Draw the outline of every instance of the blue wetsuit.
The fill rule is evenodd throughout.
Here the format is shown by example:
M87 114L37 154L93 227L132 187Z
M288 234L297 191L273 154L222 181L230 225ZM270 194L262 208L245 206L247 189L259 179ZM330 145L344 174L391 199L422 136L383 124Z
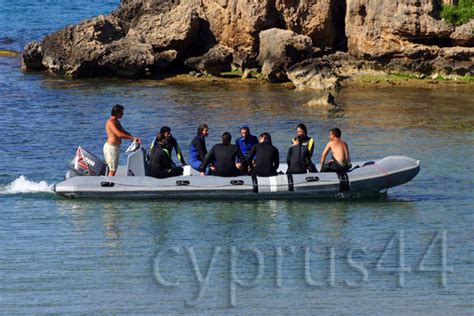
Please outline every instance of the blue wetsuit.
M191 165L193 169L198 170L201 164L204 160L207 154L207 150L205 140L205 138L201 136L195 136L192 141L190 145L189 153L190 159L190 165Z
M245 140L243 137L238 138L235 143L240 149L243 155L246 156L250 151L254 145L258 144L258 139L256 136L252 135L249 134Z

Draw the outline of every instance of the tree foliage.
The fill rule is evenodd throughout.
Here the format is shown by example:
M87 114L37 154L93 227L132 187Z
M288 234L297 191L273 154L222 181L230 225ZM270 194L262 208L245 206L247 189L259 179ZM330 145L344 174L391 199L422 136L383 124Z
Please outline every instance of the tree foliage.
M440 14L442 18L457 26L463 24L467 22L474 17L474 0L460 0L457 5L445 5L442 9Z

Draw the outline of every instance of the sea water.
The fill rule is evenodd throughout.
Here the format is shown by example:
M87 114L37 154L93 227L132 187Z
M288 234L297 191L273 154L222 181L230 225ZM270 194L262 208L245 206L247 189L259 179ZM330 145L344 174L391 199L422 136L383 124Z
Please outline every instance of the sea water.
M75 80L21 72L18 58L0 58L0 280L0 310L2 314L41 313L122 314L126 313L289 314L474 314L473 146L474 142L473 85L440 85L435 88L397 87L347 87L335 95L343 110L335 112L304 106L318 93L298 92L272 85L208 82L189 84L166 84L162 82L107 79ZM116 102L125 105L123 126L148 144L161 126L169 125L188 159L188 147L198 124L205 122L210 125L209 149L225 130L237 137L240 124L249 124L253 133L270 132L283 160L297 123L304 122L316 141L315 156L317 161L326 142L329 128L339 126L349 144L353 160L373 159L389 155L405 155L421 160L421 171L413 181L374 198L300 201L180 201L74 200L56 197L52 192L52 185L62 180L78 144L101 157L105 139L104 124ZM109 13L118 6L118 1L8 1L0 0L0 49L21 50L24 45L62 27L96 15Z

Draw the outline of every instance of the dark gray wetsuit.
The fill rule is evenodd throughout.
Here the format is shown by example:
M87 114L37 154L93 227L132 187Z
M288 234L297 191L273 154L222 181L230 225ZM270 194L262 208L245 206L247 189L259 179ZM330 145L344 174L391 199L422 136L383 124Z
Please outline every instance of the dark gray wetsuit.
M277 175L277 171L279 166L279 150L270 143L259 143L254 145L247 155L248 161L252 161L255 156L256 163L256 167L252 170L252 174L263 177L267 177Z
M243 173L236 168L235 164L237 157L241 161L245 163L245 159L238 146L230 144L227 145L223 144L215 144L206 156L204 160L199 169L200 172L203 172L210 163L213 163L216 170L213 174L214 175L225 177L232 177L237 176Z
M288 149L287 158L287 166L288 164L287 174L302 174L307 173L310 166L309 164L311 160L310 157L310 152L308 151L308 147L301 144L293 145Z
M150 156L149 164L150 168L150 176L158 178L165 178L182 175L183 173L183 168L179 167L176 167L171 158L169 153L167 149L163 148L161 144L156 144L152 150Z

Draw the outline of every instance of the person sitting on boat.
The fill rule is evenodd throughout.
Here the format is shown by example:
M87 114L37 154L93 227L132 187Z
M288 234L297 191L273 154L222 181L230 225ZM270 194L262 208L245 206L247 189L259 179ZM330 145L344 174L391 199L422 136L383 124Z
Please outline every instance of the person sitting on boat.
M308 161L312 161L309 157L309 152L307 146L302 145L303 141L301 137L298 136L293 138L293 144L289 148L287 154L287 166L288 164L287 174L302 174L307 173L309 168Z
M297 133L297 137L299 137L301 142L301 146L302 146L306 147L308 152L305 163L308 167L309 172L317 172L317 170L312 161L312 157L314 149L314 139L308 136L307 128L306 128L305 124L299 123L296 128Z
M321 172L329 172L346 171L351 168L349 149L347 143L341 139L341 130L338 128L331 128L329 134L329 141L324 150L321 156ZM332 159L325 163L326 157L330 150L332 153Z
M255 145L259 143L259 141L256 136L250 134L250 130L248 125L242 125L240 129L240 131L241 137L237 138L235 143L240 149L243 155L246 156Z
M103 151L105 160L108 167L108 176L115 176L119 161L120 150L120 146L123 139L128 139L140 143L141 141L140 139L133 136L124 129L121 125L120 120L123 116L124 112L124 106L117 104L112 108L111 113L111 117L107 121L105 125L106 132L107 136L107 140L103 147Z
M151 150L149 164L150 176L157 178L165 178L182 175L183 173L183 167L177 167L172 160L169 150L166 147L166 138L164 134L158 133L156 137L156 143Z
M252 174L257 176L264 177L268 177L273 176L278 174L279 160L279 152L277 148L272 145L271 135L267 132L260 134L259 139L259 143L253 146L251 150L247 153L246 157L249 162L249 165L256 165L252 170Z
M243 155L246 156L255 145L259 143L257 137L251 134L250 133L250 129L248 125L242 125L240 128L240 133L241 137L237 138L235 143L240 149ZM250 172L250 168L247 168L246 173ZM251 159L255 161L255 156ZM241 162L238 159L237 162Z
M190 145L189 150L189 161L192 168L198 171L208 152L206 146L205 139L208 135L209 129L207 124L200 124L197 129L197 135L193 139Z
M186 164L184 157L176 139L172 136L171 132L171 128L167 126L162 126L159 132L159 133L163 134L166 140L166 142L164 146L168 151L170 156L174 148L178 159L184 167ZM154 146L156 145L156 136L151 145L150 151L152 151Z
M214 145L205 158L199 169L202 176L204 176L206 168L210 163L214 163L212 174L213 175L225 177L232 177L242 175L242 171L245 166L245 159L239 147L236 145L231 144L231 134L225 131L222 135L222 143ZM237 163L236 161L237 157L242 163Z

